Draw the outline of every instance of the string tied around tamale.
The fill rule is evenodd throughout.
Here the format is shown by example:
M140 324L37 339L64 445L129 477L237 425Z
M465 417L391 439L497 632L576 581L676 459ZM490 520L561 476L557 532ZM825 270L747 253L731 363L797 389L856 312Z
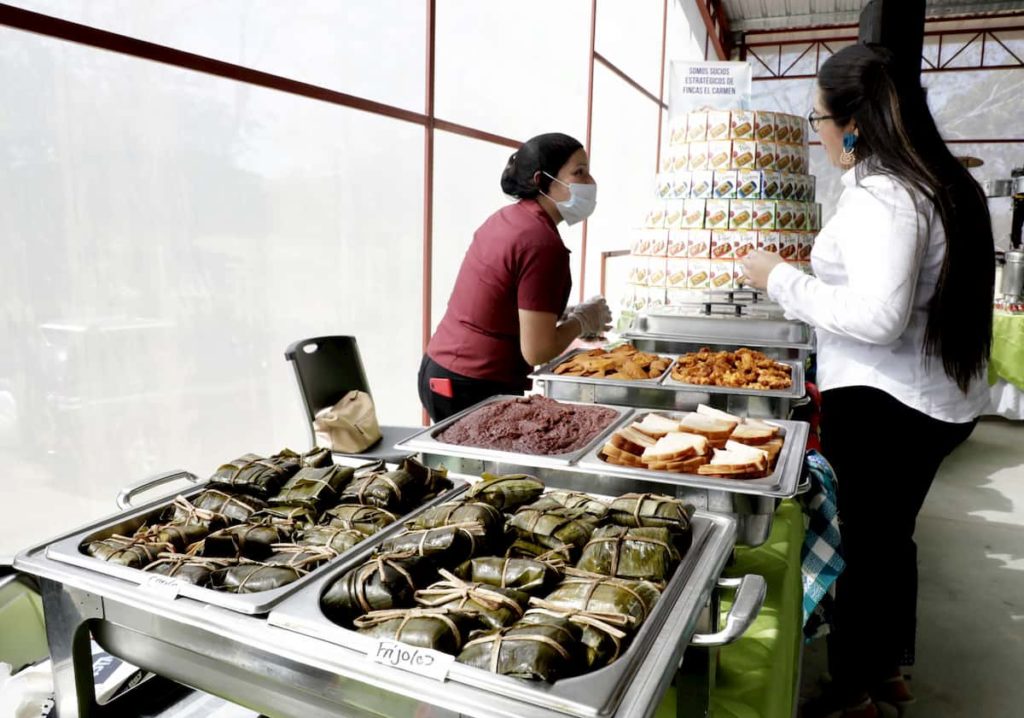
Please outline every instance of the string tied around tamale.
M512 610L519 619L523 614L523 607L512 598L485 584L464 581L445 569L440 569L439 574L446 580L434 584L425 589L417 590L413 598L422 605L430 607L442 606L459 600L459 609L464 608L466 603L471 600L491 611L496 611L504 606Z
M475 615L470 611L456 611L444 607L438 608L416 608L387 609L372 611L354 619L352 624L357 628L369 628L396 619L402 619L394 635L394 640L401 642L401 634L411 620L418 618L435 618L441 620L451 632L456 644L456 652L462 648L462 635L457 625L451 617L453 615Z
M566 578L562 584L587 584L586 600L588 604L600 585L612 585L632 595L637 600L644 611L645 617L649 608L645 600L630 584L631 580L607 576L570 567L565 570Z
M473 646L492 643L489 661L489 671L497 674L501 645L505 642L523 642L528 641L544 643L555 650L567 661L571 660L571 656L564 646L547 636L537 633L518 633L510 636L506 633L516 627L508 627L487 635L476 638L466 643L464 648L467 649ZM517 630L521 631L524 627L520 626Z
M365 494L373 485L376 481L382 481L390 486L396 497L397 504L403 501L401 487L386 473L378 475L373 475L361 480L363 483L359 487L356 496L362 505L365 501Z
M638 535L630 535L627 529L615 536L602 536L594 537L589 540L588 545L599 543L604 543L615 542L612 555L612 564L610 570L610 576L615 577L618 575L618 571L623 544L627 542L632 542L652 544L658 545L667 551L670 556L677 552L670 544L657 538Z
M397 561L402 558L411 558L412 554L384 554L374 557L360 568L356 576L357 580L356 587L356 598L364 612L372 611L372 607L366 599L365 592L366 582L376 571L383 579L385 565L389 566L403 577L411 589L415 590L415 582L409 572Z

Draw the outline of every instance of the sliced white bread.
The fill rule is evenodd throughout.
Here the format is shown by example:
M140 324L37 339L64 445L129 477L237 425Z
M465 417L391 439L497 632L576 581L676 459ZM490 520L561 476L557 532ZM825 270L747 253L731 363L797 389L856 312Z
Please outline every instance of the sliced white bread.
M659 463L676 462L707 454L708 450L707 439L698 435L679 432L674 432L665 435L652 447L646 448L641 458L645 464L655 462Z
M602 447L602 452L606 460L610 463L619 465L639 467L643 468L645 465L638 456L622 450L615 446L609 442Z
M743 418L739 417L703 404L699 404L696 410L696 413L736 424L740 424L744 422Z
M725 450L740 455L750 456L752 460L760 462L766 469L770 457L768 452L763 450L759 447L751 446L730 440L726 442Z
M647 447L655 446L656 440L645 434L631 427L626 427L615 432L610 439L610 443L621 449L639 457Z
M774 434L779 434L782 428L777 425L759 419L753 418L744 418L742 424L755 428L770 429L776 433Z
M737 426L730 436L730 440L745 444L756 445L768 443L774 439L777 433L777 427L773 427L769 425L760 426L745 423Z
M697 470L699 474L708 475L731 476L746 476L750 477L763 475L767 468L767 457L762 452L756 455L750 451L750 447L742 447L746 450L716 450L710 462Z
M634 422L630 427L655 439L659 439L669 433L680 431L679 422L656 413L650 413L645 416L641 422Z
M699 467L707 463L707 458L703 456L697 456L690 459L680 461L666 462L654 462L646 465L648 469L668 471L679 473L696 473Z
M680 430L701 435L713 440L723 441L729 438L737 424L733 422L696 413L690 413L679 422Z

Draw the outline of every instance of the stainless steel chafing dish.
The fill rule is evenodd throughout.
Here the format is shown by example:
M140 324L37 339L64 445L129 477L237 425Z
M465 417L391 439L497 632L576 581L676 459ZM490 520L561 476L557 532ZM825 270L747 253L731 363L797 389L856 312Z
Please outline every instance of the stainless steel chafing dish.
M434 467L444 466L452 472L464 475L527 473L538 477L549 486L610 495L637 492L665 493L685 499L699 508L734 517L738 524L738 543L751 546L761 545L769 536L774 512L780 500L794 496L806 487L799 486L809 427L804 421L771 420L782 428L785 441L773 476L756 480L735 480L613 466L595 457L615 429L646 412L627 409L583 450L569 460L554 462L546 457L446 444L435 439L436 434L475 410L478 405L405 439L396 448L420 454L424 463ZM489 401L497 401L514 397L498 396Z
M382 536L378 534L348 557L321 572L266 617L237 612L183 595L144 591L132 582L48 557L48 543L23 551L15 560L15 569L40 578L55 684L57 709L63 718L107 715L118 706L97 707L88 648L90 634L105 650L147 670L267 714L283 716L370 716L421 717L496 716L507 718L563 718L567 716L651 716L682 663L686 685L700 687L684 699L698 705L693 715L703 714L714 657L705 650L739 638L756 615L765 594L765 581L759 575L727 580L718 578L730 555L735 537L735 523L728 518L699 511L694 520L695 542L645 625L619 663L585 676L545 686L504 678L456 664L444 682L371 662L350 633L319 616L319 598L326 584L349 564L365 556ZM714 631L717 586L738 589L723 631L695 636L699 623ZM89 528L59 537L56 542L70 540Z

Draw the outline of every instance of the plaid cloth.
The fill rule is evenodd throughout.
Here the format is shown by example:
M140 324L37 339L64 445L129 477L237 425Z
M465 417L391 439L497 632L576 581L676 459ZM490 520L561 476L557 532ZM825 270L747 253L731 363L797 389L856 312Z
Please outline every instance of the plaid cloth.
M803 593L803 619L805 639L809 641L828 633L834 602L836 580L845 567L845 562L840 554L840 533L836 502L836 492L837 482L834 471L827 461L818 451L811 449L805 455L804 471L811 484L809 491L801 497L805 516L805 537L801 552Z

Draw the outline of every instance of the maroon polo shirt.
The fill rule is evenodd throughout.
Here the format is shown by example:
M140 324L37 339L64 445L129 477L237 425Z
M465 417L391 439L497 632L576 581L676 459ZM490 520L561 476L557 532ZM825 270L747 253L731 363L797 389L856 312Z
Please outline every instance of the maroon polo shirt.
M465 376L527 387L531 367L521 355L518 309L548 312L560 316L566 308L572 285L569 254L551 218L535 200L522 200L493 213L476 232L462 263L446 312L428 346L427 353L439 366Z

